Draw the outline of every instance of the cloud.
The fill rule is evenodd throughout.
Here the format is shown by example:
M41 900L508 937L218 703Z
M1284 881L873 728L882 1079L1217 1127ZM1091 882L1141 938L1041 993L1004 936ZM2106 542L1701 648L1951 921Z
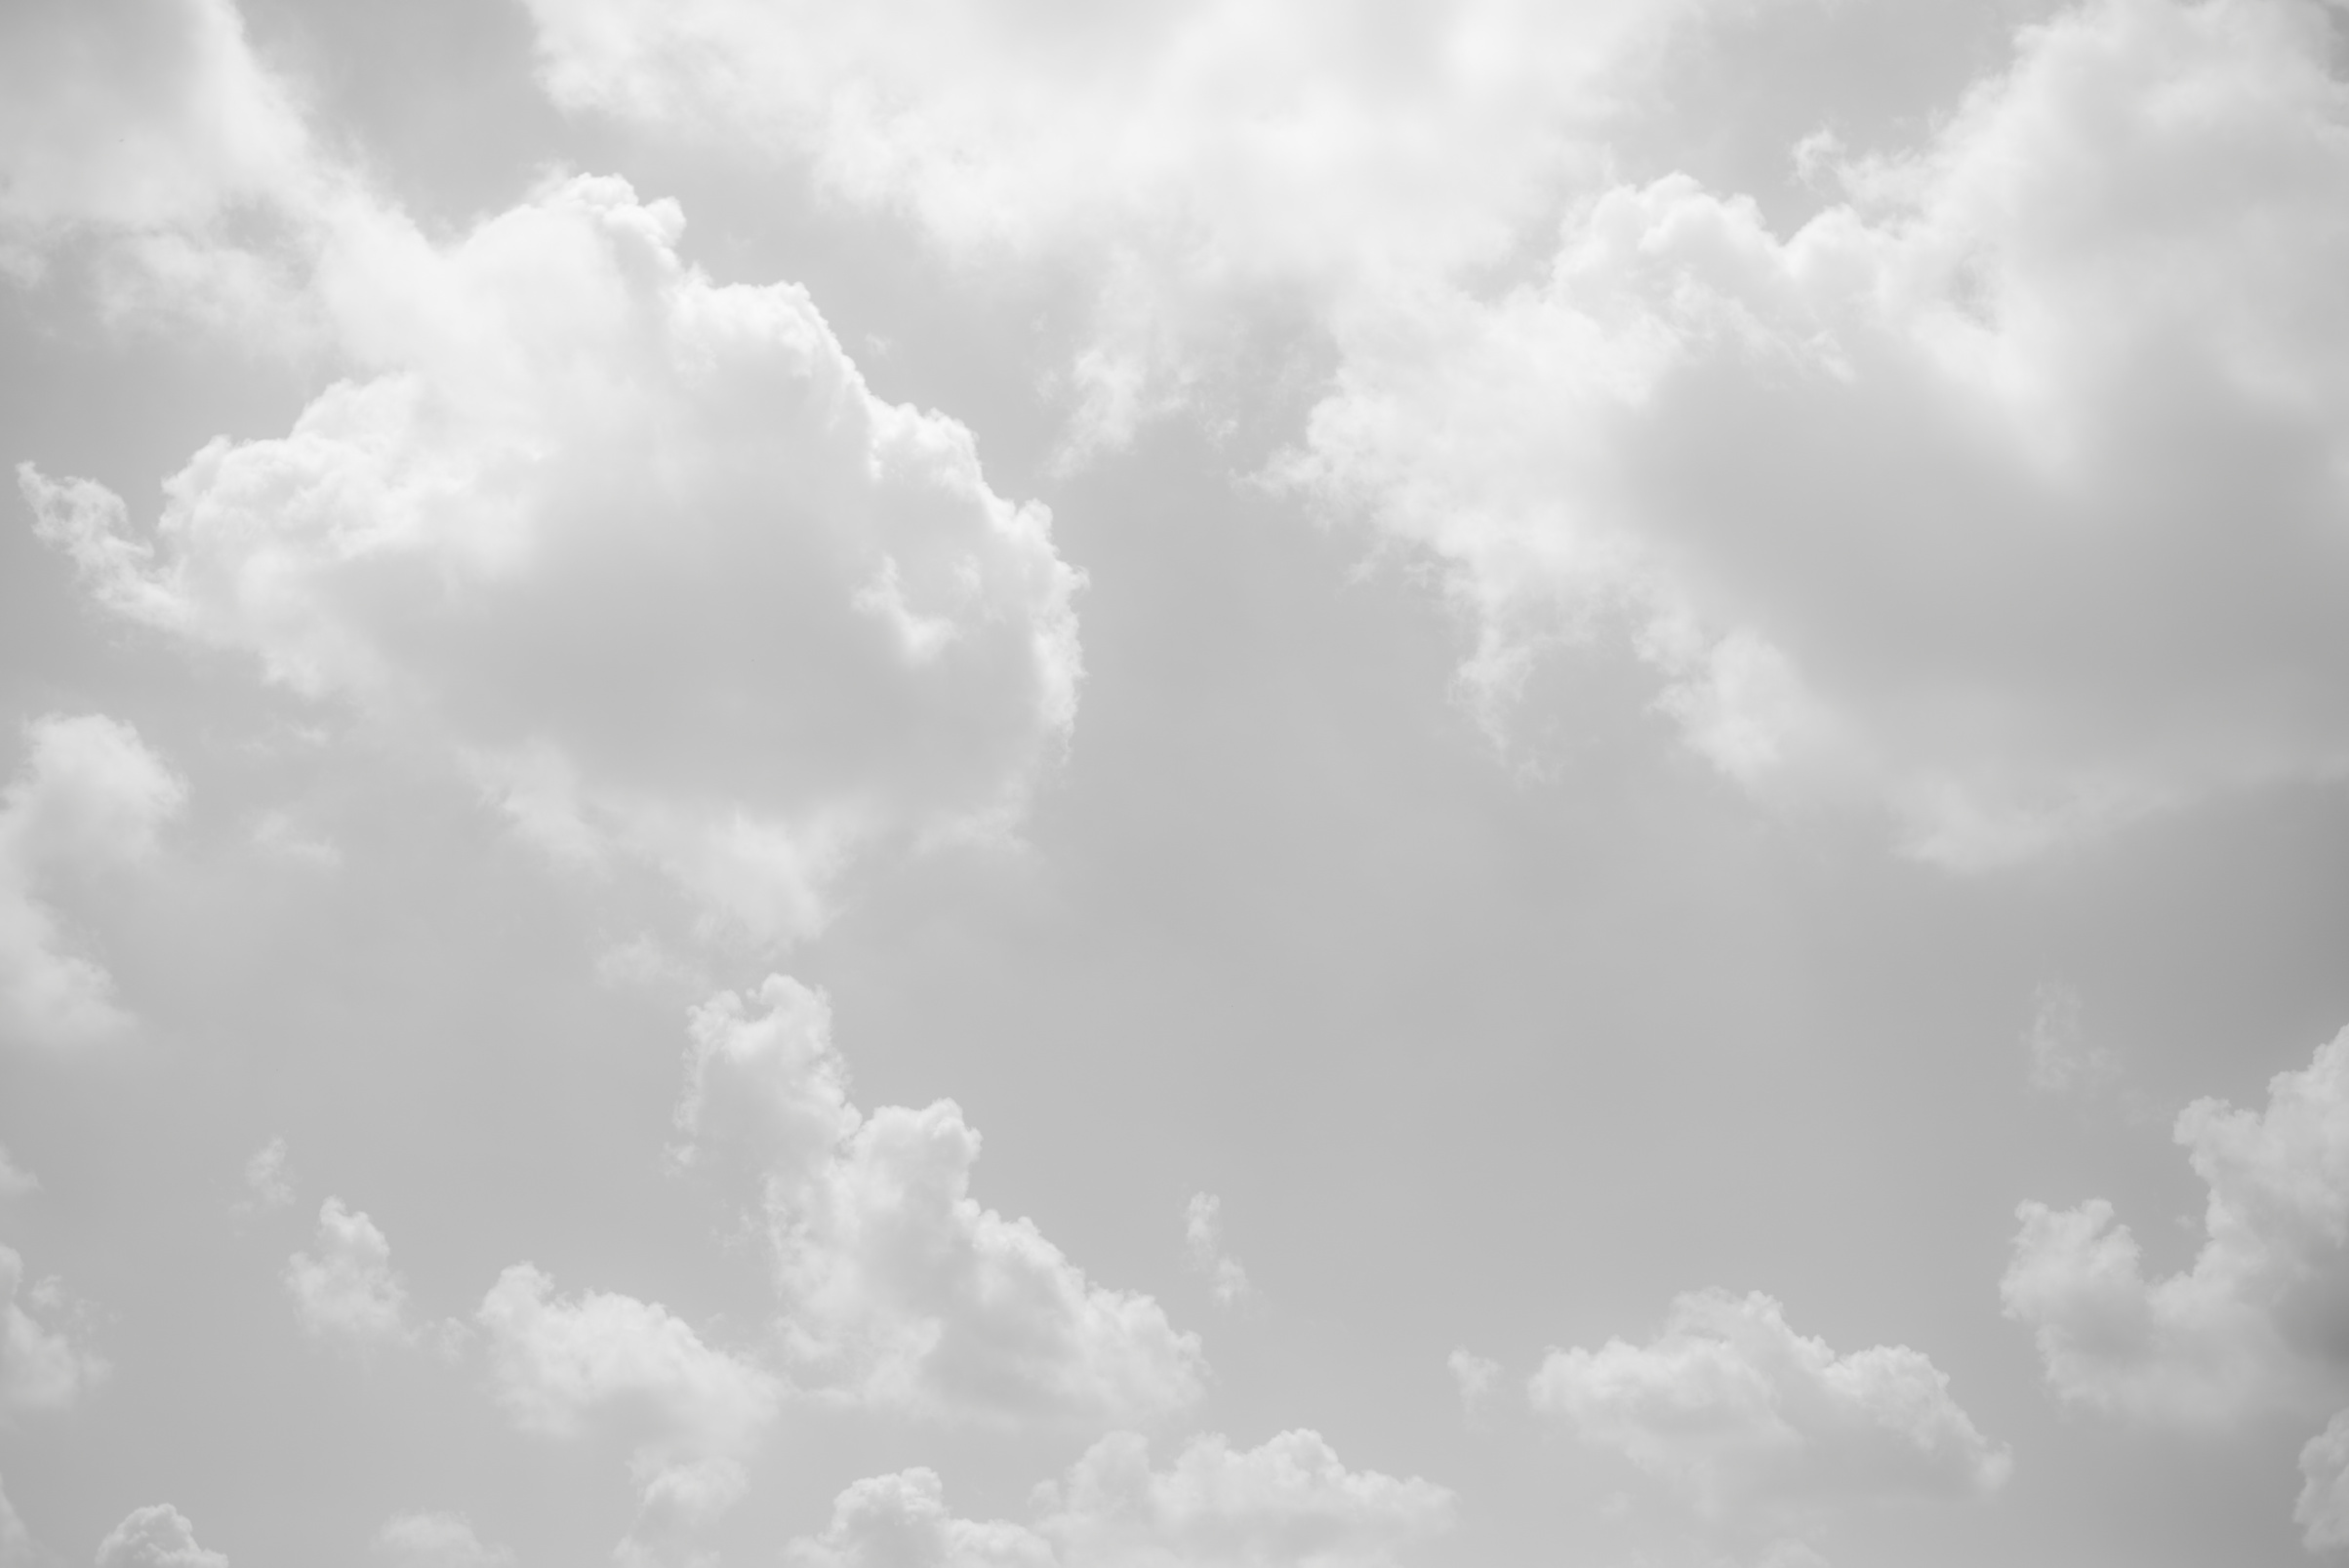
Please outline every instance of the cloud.
M289 1260L282 1277L304 1332L362 1353L381 1347L415 1346L420 1332L407 1320L407 1287L390 1266L387 1238L367 1215L347 1209L331 1195L321 1207L314 1255L297 1252Z
M2120 1076L2119 1055L2108 1045L2087 1039L2082 1018L2081 998L2077 990L2068 985L2050 983L2038 987L2034 995L2034 1013L2023 1039L2028 1056L2028 1081L2034 1090L2047 1094L2081 1093L2091 1094L2110 1088Z
M59 872L136 864L153 856L160 827L183 809L187 787L128 725L101 715L49 716L26 725L27 759L0 796L0 1032L49 1046L86 1041L125 1027L130 1018L116 1002L110 978L94 959L72 949L55 911L40 896L46 881Z
M2265 1110L2239 1109L2216 1099L2200 1099L2178 1113L2173 1134L2207 1188L2203 1244L2189 1269L2148 1281L2137 1241L2108 1202L2097 1198L2063 1211L2027 1201L2001 1292L2006 1313L2032 1327L2049 1385L2065 1400L2147 1420L2189 1425L2218 1424L2262 1405L2304 1409L2338 1400L2349 1387L2349 1029L2317 1051L2307 1068L2272 1077Z
M1798 1522L1822 1506L1903 1496L1956 1498L1990 1492L2005 1482L2010 1455L1984 1438L1950 1394L1947 1378L1922 1353L1904 1347L1876 1347L1843 1355L1790 1329L1779 1304L1765 1295L1706 1290L1678 1296L1659 1334L1643 1347L1615 1339L1598 1350L1552 1350L1528 1385L1532 1403L1585 1442L1615 1451L1713 1518Z
M275 1212L291 1206L297 1198L290 1176L287 1143L278 1135L254 1152L245 1165L244 1180L247 1195L235 1204L235 1211L244 1214Z
M2312 1438L2302 1449L2299 1464L2305 1481L2294 1507L2293 1521L2302 1527L2305 1545L2311 1551L2349 1547L2349 1410L2335 1415L2323 1432Z
M101 1541L96 1555L96 1568L228 1568L227 1556L201 1547L196 1541L190 1521L171 1505L154 1505L134 1509Z
M239 342L303 340L310 329L301 310L305 254L315 243L315 218L345 182L317 155L291 92L254 58L232 0L22 0L0 15L0 273L36 284L80 242L99 303L110 315L157 311L236 329Z
M525 1431L555 1438L577 1437L594 1422L609 1421L629 1433L635 1444L629 1466L640 1492L640 1515L620 1552L624 1561L659 1562L735 1502L749 1484L744 1465L779 1408L783 1386L755 1363L706 1345L689 1325L661 1307L622 1295L588 1292L570 1299L555 1298L550 1277L527 1263L506 1268L481 1304L476 1320L488 1336L494 1389L509 1417Z
M1446 1364L1455 1381L1463 1405L1473 1412L1480 1407L1493 1388L1501 1371L1500 1364L1493 1359L1478 1355L1463 1347L1456 1347L1447 1358Z
M0 1198L24 1197L41 1189L41 1184L37 1176L17 1165L4 1146L0 1146Z
M1218 1305L1228 1307L1251 1294L1252 1287L1243 1267L1224 1250L1220 1221L1220 1199L1211 1193L1194 1193L1186 1208L1186 1240L1192 1266L1208 1279L1211 1293Z
M1033 1525L962 1520L947 1510L938 1475L918 1469L863 1480L841 1494L824 1536L794 1543L787 1556L793 1568L1117 1568L1121 1565L1179 1564L1212 1568L1386 1568L1403 1548L1450 1528L1456 1506L1451 1493L1429 1482L1347 1469L1316 1432L1283 1432L1252 1450L1235 1451L1221 1435L1204 1435L1189 1443L1167 1470L1152 1470L1146 1440L1132 1433L1114 1433L1095 1444L1059 1483L1038 1490L1040 1518Z
M34 1542L7 1495L4 1487L0 1487L0 1568L34 1568L38 1560Z
M1154 1299L1095 1285L1027 1220L1007 1220L967 1195L981 1142L952 1101L861 1113L848 1102L845 1067L831 1043L830 1011L822 995L784 977L771 977L752 997L726 991L694 1011L679 1122L692 1159L713 1159L730 1147L764 1169L765 1202L783 1303L782 1335L792 1372L809 1387L842 1397L927 1415L1002 1422L1103 1424L1141 1420L1187 1406L1200 1395L1205 1368L1196 1336L1175 1332Z
M154 537L133 532L122 501L96 485L19 470L40 535L73 558L99 603L195 643L248 652L274 683L354 705L384 735L453 760L500 803L520 833L581 868L629 862L658 868L731 929L769 945L820 926L832 880L860 852L1002 830L1073 724L1080 667L1073 601L1080 579L1055 552L1043 508L1007 503L988 487L967 428L874 397L803 290L717 285L679 259L680 212L611 179L558 181L443 247L384 209L349 218L320 256L318 284L345 352L365 370L317 396L284 438L209 444L172 480Z
M1093 295L1085 339L1073 367L1088 436L1120 440L1141 418L1184 401L1217 360L1246 362L1233 330L1304 310L1317 325L1394 277L1447 276L1500 261L1551 199L1561 166L1594 162L1592 127L1683 5L1413 0L1370 9L1328 0L1273 8L1228 0L1179 9L1095 8L1078 24L1039 10L904 0L853 8L728 0L532 0L545 83L557 103L732 147L749 144L805 169L833 196L909 219L957 261L1005 261L1077 275Z
M373 1540L375 1555L397 1568L512 1568L518 1559L510 1548L486 1545L478 1539L468 1522L459 1515L444 1513L403 1513L385 1521Z
M1494 295L1425 289L1344 334L1334 392L1316 411L1290 478L1435 561L1480 639L1470 671L1499 724L1536 661L1558 646L1611 637L1642 658L1688 744L1761 796L1882 807L1914 856L1958 869L1995 865L2193 800L2277 782L2338 777L2349 761L2349 621L2336 543L2349 473L2349 93L2329 62L2329 12L2317 0L2094 0L2018 36L2015 58L1914 152L1843 166L1844 199L1782 239L1753 202L1676 176L1576 202L1544 280Z
M65 1308L64 1295L53 1277L24 1288L23 1259L12 1248L0 1244L0 1410L39 1411L67 1409L107 1375L109 1368L101 1358L78 1345L64 1327L45 1325L33 1311L54 1317Z

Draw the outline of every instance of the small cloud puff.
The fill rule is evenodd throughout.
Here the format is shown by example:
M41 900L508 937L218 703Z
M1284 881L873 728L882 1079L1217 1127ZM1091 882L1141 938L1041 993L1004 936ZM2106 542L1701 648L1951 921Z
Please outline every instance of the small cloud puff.
M2003 1485L2011 1466L2008 1452L1988 1442L1950 1395L1947 1379L1923 1353L1901 1347L1878 1347L1838 1356L1824 1342L1795 1334L1772 1298L1707 1290L1676 1298L1661 1333L1642 1347L1614 1339L1599 1350L1553 1350L1529 1383L1531 1402L1586 1442L1613 1450L1682 1496L1708 1518L1801 1521L1824 1505L1901 1496L1964 1497Z
M1199 1563L1250 1568L1388 1568L1409 1547L1450 1528L1456 1509L1452 1493L1426 1481L1347 1469L1316 1432L1283 1432L1253 1450L1235 1450L1218 1434L1194 1439L1166 1470L1152 1470L1146 1440L1130 1432L1108 1435L1080 1458L1062 1481L1039 1489L1036 1523L964 1521L947 1510L938 1475L921 1468L861 1481L841 1494L823 1536L794 1543L788 1555L792 1568L1104 1568L1132 1563Z
M1473 1411L1479 1407L1494 1387L1501 1371L1500 1364L1495 1360L1476 1354L1463 1347L1456 1347L1447 1358L1447 1366L1453 1377L1464 1406Z
M2239 1109L2214 1098L2196 1101L2177 1115L2173 1134L2207 1188L2203 1245L2189 1269L2153 1281L2144 1277L2137 1239L2100 1198L2062 1211L2026 1201L2001 1292L2007 1315L2032 1327L2049 1385L2065 1400L2150 1420L2195 1425L2220 1423L2260 1404L2302 1409L2349 1389L2349 1346L2339 1333L2340 1306L2349 1296L2349 1029L2317 1051L2309 1066L2273 1077L2264 1110Z
M41 1189L42 1184L36 1175L17 1165L4 1146L0 1146L0 1198L25 1197Z
M1192 1266L1207 1278L1211 1294L1219 1306L1229 1307L1252 1294L1252 1286L1242 1266L1225 1250L1222 1237L1219 1197L1203 1191L1193 1195L1186 1208L1186 1241Z
M1204 1364L1196 1336L1175 1332L1154 1299L1096 1285L1027 1220L1007 1220L967 1194L981 1141L952 1102L862 1113L848 1101L845 1066L831 1043L830 1010L822 995L785 977L771 977L752 998L725 992L694 1011L685 1089L677 1114L692 1158L716 1158L729 1148L762 1171L768 1228L783 1304L781 1335L795 1377L834 1397L947 1418L1097 1424L1146 1419L1189 1405L1201 1394Z
M249 1156L243 1175L245 1194L233 1207L233 1212L245 1215L275 1212L292 1206L296 1199L290 1172L288 1146L285 1139L278 1135Z
M106 1361L77 1344L66 1328L44 1323L35 1311L54 1319L68 1307L57 1280L45 1279L25 1288L22 1259L13 1248L0 1244L0 1410L52 1411L69 1408L109 1373Z
M171 1505L154 1505L134 1509L102 1540L96 1554L96 1568L229 1568L226 1555L199 1546L189 1520Z
M518 1559L510 1548L482 1543L467 1521L455 1513L419 1513L395 1515L379 1529L372 1544L376 1556L394 1568L512 1568Z
M101 715L47 716L26 725L27 759L0 798L0 1034L50 1046L81 1042L122 1028L130 1019L115 1000L111 979L94 959L75 951L61 931L56 913L39 896L44 880L61 872L139 864L154 853L160 828L183 809L187 786L125 723Z
M382 1347L405 1347L419 1343L420 1331L407 1320L407 1287L390 1266L387 1238L366 1214L349 1210L332 1195L321 1206L314 1253L296 1253L289 1260L282 1277L304 1332L363 1353Z

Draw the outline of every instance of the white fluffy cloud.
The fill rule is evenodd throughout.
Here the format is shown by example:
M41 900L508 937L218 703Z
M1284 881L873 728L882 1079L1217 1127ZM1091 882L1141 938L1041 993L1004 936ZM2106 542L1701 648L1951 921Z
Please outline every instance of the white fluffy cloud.
M802 290L716 285L677 257L680 213L609 179L557 183L444 247L379 208L346 214L319 254L317 289L362 375L330 387L281 439L212 443L173 479L152 539L102 487L19 472L41 534L73 556L97 599L133 620L255 657L272 681L356 705L386 736L425 743L463 763L531 836L588 865L618 857L658 867L755 940L788 940L822 922L827 885L856 851L999 827L1073 722L1079 667L1073 601L1079 578L1053 550L1045 512L997 498L961 424L874 398Z
M513 1568L517 1558L510 1548L483 1544L467 1521L459 1515L444 1513L402 1513L385 1522L372 1542L376 1556L397 1568Z
M1786 1323L1780 1305L1765 1295L1701 1291L1677 1297L1661 1331L1644 1346L1614 1339L1599 1350L1553 1350L1529 1383L1531 1402L1584 1441L1615 1451L1713 1517L1786 1523L1826 1505L1901 1496L1962 1497L1998 1488L2011 1469L2008 1453L1985 1439L1949 1392L1948 1380L1924 1353L1902 1347L1876 1347L1840 1356L1821 1340L1800 1336Z
M507 1267L480 1305L476 1321L487 1332L495 1391L510 1418L525 1430L555 1438L577 1436L595 1422L612 1422L636 1439L630 1463L641 1500L639 1518L620 1552L625 1561L661 1562L738 1499L748 1483L746 1462L774 1417L783 1390L777 1378L754 1363L705 1344L689 1325L660 1306L618 1294L588 1292L563 1300L544 1272L525 1263Z
M2268 781L2336 775L2349 761L2349 703L2335 674L2349 655L2338 522L2349 485L2349 92L2329 65L2329 21L2319 0L2095 0L2021 36L2016 60L1914 154L1843 168L1847 199L1781 239L1752 202L1674 177L1578 205L1545 281L1491 300L1434 293L1357 334L1293 471L1446 564L1452 592L1484 628L1478 669L1500 701L1547 642L1619 633L1654 667L1688 742L1732 776L1765 793L1881 800L1919 856L1980 866L2178 801Z
M2149 1419L2195 1424L2222 1422L2253 1406L2321 1407L2349 1387L2349 1029L2317 1051L2308 1068L2275 1075L2264 1110L2240 1109L2214 1099L2198 1100L2178 1114L2174 1135L2208 1189L2203 1244L2190 1268L2157 1280L2144 1277L2138 1241L2103 1199L2061 1210L2027 1202L2002 1291L2007 1314L2032 1326L2051 1387L2066 1400Z
M1188 1405L1201 1393L1204 1365L1195 1336L1175 1332L1154 1299L1095 1285L1027 1220L1007 1220L967 1194L981 1141L952 1102L862 1113L846 1100L846 1072L830 1041L829 1009L821 995L786 978L772 976L752 998L725 992L694 1011L685 1094L677 1115L695 1158L745 1146L765 1171L765 1195L783 1301L782 1333L793 1372L813 1388L905 1410L986 1420L1108 1424L1142 1419Z
M1081 1457L1063 1481L1040 1490L1036 1524L966 1521L950 1513L936 1473L919 1469L861 1481L839 1496L830 1527L821 1538L794 1543L789 1558L797 1568L1386 1568L1408 1547L1449 1529L1455 1509L1451 1493L1427 1481L1347 1469L1316 1432L1284 1431L1253 1450L1235 1450L1219 1435L1195 1438L1166 1470L1152 1470L1146 1441L1130 1432L1107 1436Z
M1222 1237L1220 1200L1214 1193L1195 1193L1186 1207L1186 1243L1191 1263L1207 1280L1216 1303L1228 1307L1251 1294L1252 1286L1243 1267L1225 1248Z
M173 1506L155 1505L133 1509L101 1542L96 1553L96 1568L229 1568L226 1555L204 1548L196 1541L191 1522Z
M321 1207L314 1253L296 1253L289 1259L282 1278L304 1332L359 1351L415 1345L420 1331L408 1320L406 1286L390 1266L387 1238L366 1214L347 1209L339 1198L329 1197Z
M77 1343L69 1330L54 1321L67 1306L55 1278L25 1285L22 1257L12 1248L0 1244L0 1410L56 1410L69 1407L108 1373L106 1362Z
M44 881L61 874L134 864L153 855L159 829L184 807L185 785L126 723L94 714L43 717L26 726L27 761L0 797L0 1034L48 1045L77 1043L117 1029L128 1022L105 970L67 939L57 913L41 896Z
M1274 8L1232 0L1186 7L1001 5L976 8L924 0L849 7L743 0L532 0L547 85L557 101L682 134L755 144L804 167L837 196L908 216L954 255L1075 267L1096 295L1092 341L1074 368L1097 434L1119 436L1138 416L1180 399L1204 363L1232 351L1232 322L1297 309L1327 317L1393 277L1442 276L1501 258L1550 198L1561 165L1590 158L1587 130L1624 82L1629 62L1686 6L1596 0L1564 5L1510 0L1416 0L1371 8L1328 0Z

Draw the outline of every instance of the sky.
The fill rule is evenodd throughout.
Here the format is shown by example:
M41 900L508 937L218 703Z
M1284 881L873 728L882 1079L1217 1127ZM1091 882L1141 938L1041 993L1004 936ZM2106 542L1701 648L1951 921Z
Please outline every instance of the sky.
M2265 1568L2349 1554L2349 13L2331 0L12 0L0 20L0 1568Z

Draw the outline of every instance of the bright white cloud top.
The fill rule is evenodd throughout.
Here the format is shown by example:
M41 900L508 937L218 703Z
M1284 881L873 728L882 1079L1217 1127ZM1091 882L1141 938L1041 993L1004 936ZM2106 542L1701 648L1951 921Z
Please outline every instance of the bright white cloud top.
M1395 5L744 0L21 0L0 12L0 455L17 480L0 579L0 1565L792 1568L2274 1568L2349 1548L2349 11L2335 0L1398 0Z

